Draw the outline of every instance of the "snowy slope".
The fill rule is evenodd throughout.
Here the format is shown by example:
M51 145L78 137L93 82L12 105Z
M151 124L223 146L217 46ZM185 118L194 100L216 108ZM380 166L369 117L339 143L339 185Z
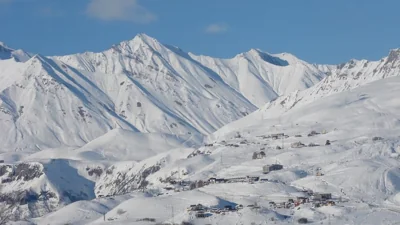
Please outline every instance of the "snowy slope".
M156 40L141 33L131 40L122 42L109 50L99 53L86 53L55 58L73 67L91 72L100 72L106 74L107 82L95 81L97 86L99 86L114 99L117 110L126 114L128 120L135 121L133 115L141 113L143 125L135 123L136 127L142 131L154 132L147 123L166 115L152 115L154 109L147 108L148 103L143 105L142 113L135 109L136 102L142 100L135 96L139 94L128 96L124 93L117 95L113 94L121 87L132 85L138 87L148 101L157 107L165 114L170 114L187 123L203 134L207 134L227 123L235 120L255 110L255 106L239 93L228 86L220 77L192 59L185 53L172 47L163 45ZM172 128L172 133L180 123L163 125ZM122 76L126 79L112 81L116 76ZM158 124L165 124L161 120ZM115 86L109 84L115 82Z
M243 96L254 105L259 107L281 95L296 90L302 90L313 85L322 79L326 75L317 66L306 63L287 53L272 55L253 49L248 52L240 54L231 59L221 59L184 53L181 49L171 46L162 44L155 39L144 34L139 34L134 39L122 42L111 49L100 53L88 53L59 57L55 58L75 67L90 71L100 71L107 74L126 73L138 78L139 82L157 96L158 88L165 92L165 88L154 83L163 79L175 79L180 85L188 83L194 85L195 89L202 88L201 92L208 92L224 83ZM177 96L181 96L181 100L187 101L187 97L182 100L182 94L178 90ZM167 86L172 89L176 91L175 87ZM192 85L189 90L194 90ZM223 91L225 98L227 93Z
M147 133L164 133L179 136L183 141L189 138L196 143L201 142L203 136L213 132L219 128L252 112L265 103L293 90L302 90L313 85L326 75L316 67L300 60L289 54L270 55L254 49L228 60L194 56L174 47L162 44L156 40L144 34L139 34L134 39L122 42L101 53L87 53L55 57L34 56L2 46L2 57L0 61L0 96L1 122L5 134L0 139L4 150L23 150L32 151L62 147L79 147L115 128L119 128Z
M273 100L279 96L291 93L296 90L303 90L312 86L325 77L325 73L316 66L305 62L288 53L284 53L272 55L261 51L257 49L252 49L249 51L238 55L231 59L221 59L204 56L197 56L190 54L193 58L213 71L218 74L232 87L241 93L255 105L259 107L263 106L267 102Z
M175 47L162 44L142 33L131 40L122 42L103 52L50 57L26 54L11 49L2 44L0 63L0 158L5 160L5 164L0 164L0 215L4 211L15 220L27 220L18 224L48 224L53 222L79 224L144 224L143 218L152 218L161 223L190 221L194 224L260 224L270 221L279 224L293 223L302 216L308 218L311 224L329 223L336 224L380 224L380 218L385 218L387 224L400 219L400 197L399 132L400 110L397 98L399 94L400 49L391 51L389 56L375 62L353 60L341 65L311 65L287 53L269 54L254 49L230 59L218 59L186 53ZM282 202L304 195L303 189L332 193L335 199L345 199L336 206L312 208L310 204L293 209L279 209L270 206L269 201ZM214 213L203 219L186 210L189 205L199 203L212 207L244 205L244 209L223 214ZM203 185L209 177L224 178L242 178L247 176L260 176L269 181L228 183ZM280 163L284 169L262 175L262 165ZM289 137L283 140L271 140L268 134L285 132ZM267 154L264 159L252 160L253 152L262 150ZM291 144L300 141L308 146L299 149L291 148ZM198 147L206 134L208 145ZM314 176L317 168L321 169L325 176ZM323 134L307 136L313 130ZM331 140L332 145L324 146L326 140ZM260 208L245 207L256 203ZM157 215L147 209L157 209ZM284 149L279 150L275 147L284 145ZM311 148L311 142L320 145ZM175 208L171 216L172 204Z
M300 218L308 218L310 224L396 224L400 219L400 204L398 194L400 190L400 142L397 137L400 130L400 106L396 98L400 93L400 77L397 76L372 82L357 88L318 99L306 105L294 108L281 116L277 115L267 119L253 117L252 122L238 123L229 130L223 128L208 139L213 144L194 149L178 149L162 153L137 163L133 162L123 162L114 164L96 180L96 194L101 198L72 205L45 217L32 220L36 224L45 224L50 218L82 224L84 220L93 224L143 224L142 218L151 218L160 223L189 221L193 224L262 224L266 221L277 224L293 224ZM278 203L299 196L304 196L303 190L332 193L336 205L313 208L309 203L290 209L271 208L270 201ZM226 179L247 176L258 176L269 181L211 184L191 190L186 189L170 182L183 180L195 182L213 177ZM223 214L212 213L206 218L196 218L194 214L185 209L190 205L199 203L212 208L240 204L244 205L244 209ZM262 165L277 163L283 165L283 169L262 175ZM290 144L299 141L305 144L314 143L319 145L314 147L292 148ZM266 136L283 131L288 137L283 140L274 140ZM264 159L252 159L253 152L261 150L267 154ZM80 213L83 205L89 205L86 217ZM99 199L103 202L114 201L111 207L103 207ZM67 218L64 210L78 217ZM307 136L313 130L320 133L314 136ZM315 176L318 167L324 176ZM140 184L145 185L145 193L141 192ZM116 197L104 197L100 196L126 194ZM256 204L260 207L256 209L246 206ZM331 145L324 145L327 140L331 140ZM283 144L284 149L275 149ZM373 140L374 136L382 139ZM173 190L179 188L179 193Z
M280 113L290 110L291 108L306 104L321 98L337 93L344 92L374 81L400 75L400 49L392 49L387 57L385 57L378 61L356 60L352 60L347 63L340 64L334 67L330 66L319 66L320 69L327 71L328 76L314 86L304 91L296 91L278 98L274 101L269 103L262 107L264 111L268 109L269 113L273 112ZM265 118L270 115L264 114Z
M22 65L22 74L14 74L14 82L8 87L3 89L0 94L2 131L3 135L0 137L3 149L25 149L29 150L63 146L80 146L116 127L133 130L137 130L134 126L113 111L113 104L107 96L78 71L69 68L62 64L38 55L33 57Z

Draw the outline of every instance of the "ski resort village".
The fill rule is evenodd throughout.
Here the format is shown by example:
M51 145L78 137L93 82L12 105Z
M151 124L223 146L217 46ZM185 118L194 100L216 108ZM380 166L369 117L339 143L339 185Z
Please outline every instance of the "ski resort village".
M0 224L26 225L107 224L160 225L250 225L282 224L345 225L394 225L400 223L400 49L393 49L386 56L374 61L354 59L340 65L311 64L289 53L273 54L254 49L227 59L196 55L163 43L145 34L139 34L132 39L121 42L102 52L89 52L60 56L45 56L0 44Z

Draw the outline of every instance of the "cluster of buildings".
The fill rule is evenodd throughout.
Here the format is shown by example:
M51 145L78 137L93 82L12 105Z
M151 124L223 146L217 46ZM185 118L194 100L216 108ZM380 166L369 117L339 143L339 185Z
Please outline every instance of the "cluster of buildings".
M295 142L291 144L291 147L294 148L300 148L308 146L309 147L315 147L320 146L319 144L311 143L307 145L306 145L299 141L300 142ZM326 142L326 145L330 145L330 141L328 139Z
M290 198L285 202L281 202L277 203L273 202L269 202L270 207L273 208L279 208L290 209L298 206L304 204L311 204L311 207L316 208L323 206L331 206L335 205L335 201L332 198L332 194L330 193L314 193L311 191L306 191L305 196Z
M260 177L256 176L245 176L247 177L242 177L224 178L215 178L213 177L208 179L208 183L210 184L221 183L238 183L242 182L242 183L246 182L249 183L256 182L260 180Z
M211 216L213 213L216 214L224 214L228 212L235 212L241 209L243 209L243 205L227 205L221 208L217 207L211 207L213 208L207 207L201 204L196 204L198 205L190 205L187 209L188 212L194 212L196 217L199 218L203 218Z
M261 159L266 157L266 155L264 151L259 151L261 152L254 152L252 158L253 159Z
M272 171L282 170L283 168L283 166L279 164L270 164L272 165L267 165L263 166L263 173L266 174L267 174Z
M290 137L289 136L284 134L285 133L278 133L274 134L268 135L257 136L260 137L264 139L268 139L270 138L274 140L286 138Z

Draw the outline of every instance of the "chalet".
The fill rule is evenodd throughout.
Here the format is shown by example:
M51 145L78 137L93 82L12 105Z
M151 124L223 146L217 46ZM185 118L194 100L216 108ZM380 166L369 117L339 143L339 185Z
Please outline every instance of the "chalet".
M260 151L258 155L258 158L262 158L266 157L266 155L264 151ZM265 149L264 147L263 149Z
M266 174L272 171L280 170L283 169L283 166L279 164L274 164L270 165L267 165L263 166L263 173Z
M215 181L215 183L224 183L227 181L223 178L217 178Z
M285 202L279 202L281 203L277 203L274 205L278 208L285 208L286 204Z
M331 193L314 193L313 196L313 201L325 201L331 199L332 199L332 197Z
M270 207L275 207L276 205L276 203L272 201L270 201L269 204Z
M300 142L295 142L291 144L291 147L294 148L300 148L305 147L305 144L304 144L299 141Z
M195 216L197 217L195 218L206 218L207 216L207 214L203 212L197 212Z
M264 151L259 151L261 152L254 152L252 158L253 159L261 159L265 157L266 157L266 155Z
M381 137L374 137L373 136L372 141L380 141L384 139Z
M312 147L316 147L320 145L313 143L311 143L307 146Z
M317 176L323 176L324 174L319 170L317 170L316 175Z
M189 211L193 211L193 209L197 206L195 205L191 205L186 209Z
M237 210L243 209L243 205L239 204L240 205L236 205L235 208Z
M260 180L260 177L256 176L251 177L253 176L248 176L246 177L248 182L256 182Z
M202 204L198 204L196 205L190 205L187 210L190 211L197 211L199 212L204 211L206 210L206 206L205 208Z
M321 203L317 202L313 202L312 204L312 208L317 208L321 207Z
M214 213L218 213L216 214L220 213L221 210L219 208L213 207L214 208L210 208L209 211L209 212Z
M285 134L283 133L279 133L275 134L272 134L270 135L273 140L275 140L280 138L284 138L285 136Z
M189 181L182 180L177 182L179 183L178 184L181 186L188 186L192 183Z
M310 137L311 136L315 136L321 134L315 131L311 131L308 135Z
M217 178L211 177L213 178L209 178L208 181L211 185L211 183L216 183Z
M230 211L234 210L234 207L231 205L227 205L223 207L225 208L224 209L228 211Z
M327 206L334 206L335 204L335 202L333 201L328 201L324 204Z
M247 180L247 178L245 177L234 177L236 178L232 178L226 179L227 184L228 183L233 183L242 182L246 182Z
M309 198L305 197L297 197L297 202L302 203L300 204L308 203L309 202Z

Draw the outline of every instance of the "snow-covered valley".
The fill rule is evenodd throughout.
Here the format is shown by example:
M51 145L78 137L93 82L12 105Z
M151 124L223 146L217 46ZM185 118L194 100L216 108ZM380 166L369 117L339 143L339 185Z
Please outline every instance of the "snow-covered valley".
M9 48L2 43L0 49L0 177L0 224L6 220L11 224L250 224L289 224L305 222L309 224L398 224L400 220L400 90L400 50L392 50L387 57L375 62L353 60L342 65L316 65L305 62L288 53L270 54L254 49L230 59L219 59L186 53L178 48L162 44L143 33L131 40L122 42L103 52L47 57Z

